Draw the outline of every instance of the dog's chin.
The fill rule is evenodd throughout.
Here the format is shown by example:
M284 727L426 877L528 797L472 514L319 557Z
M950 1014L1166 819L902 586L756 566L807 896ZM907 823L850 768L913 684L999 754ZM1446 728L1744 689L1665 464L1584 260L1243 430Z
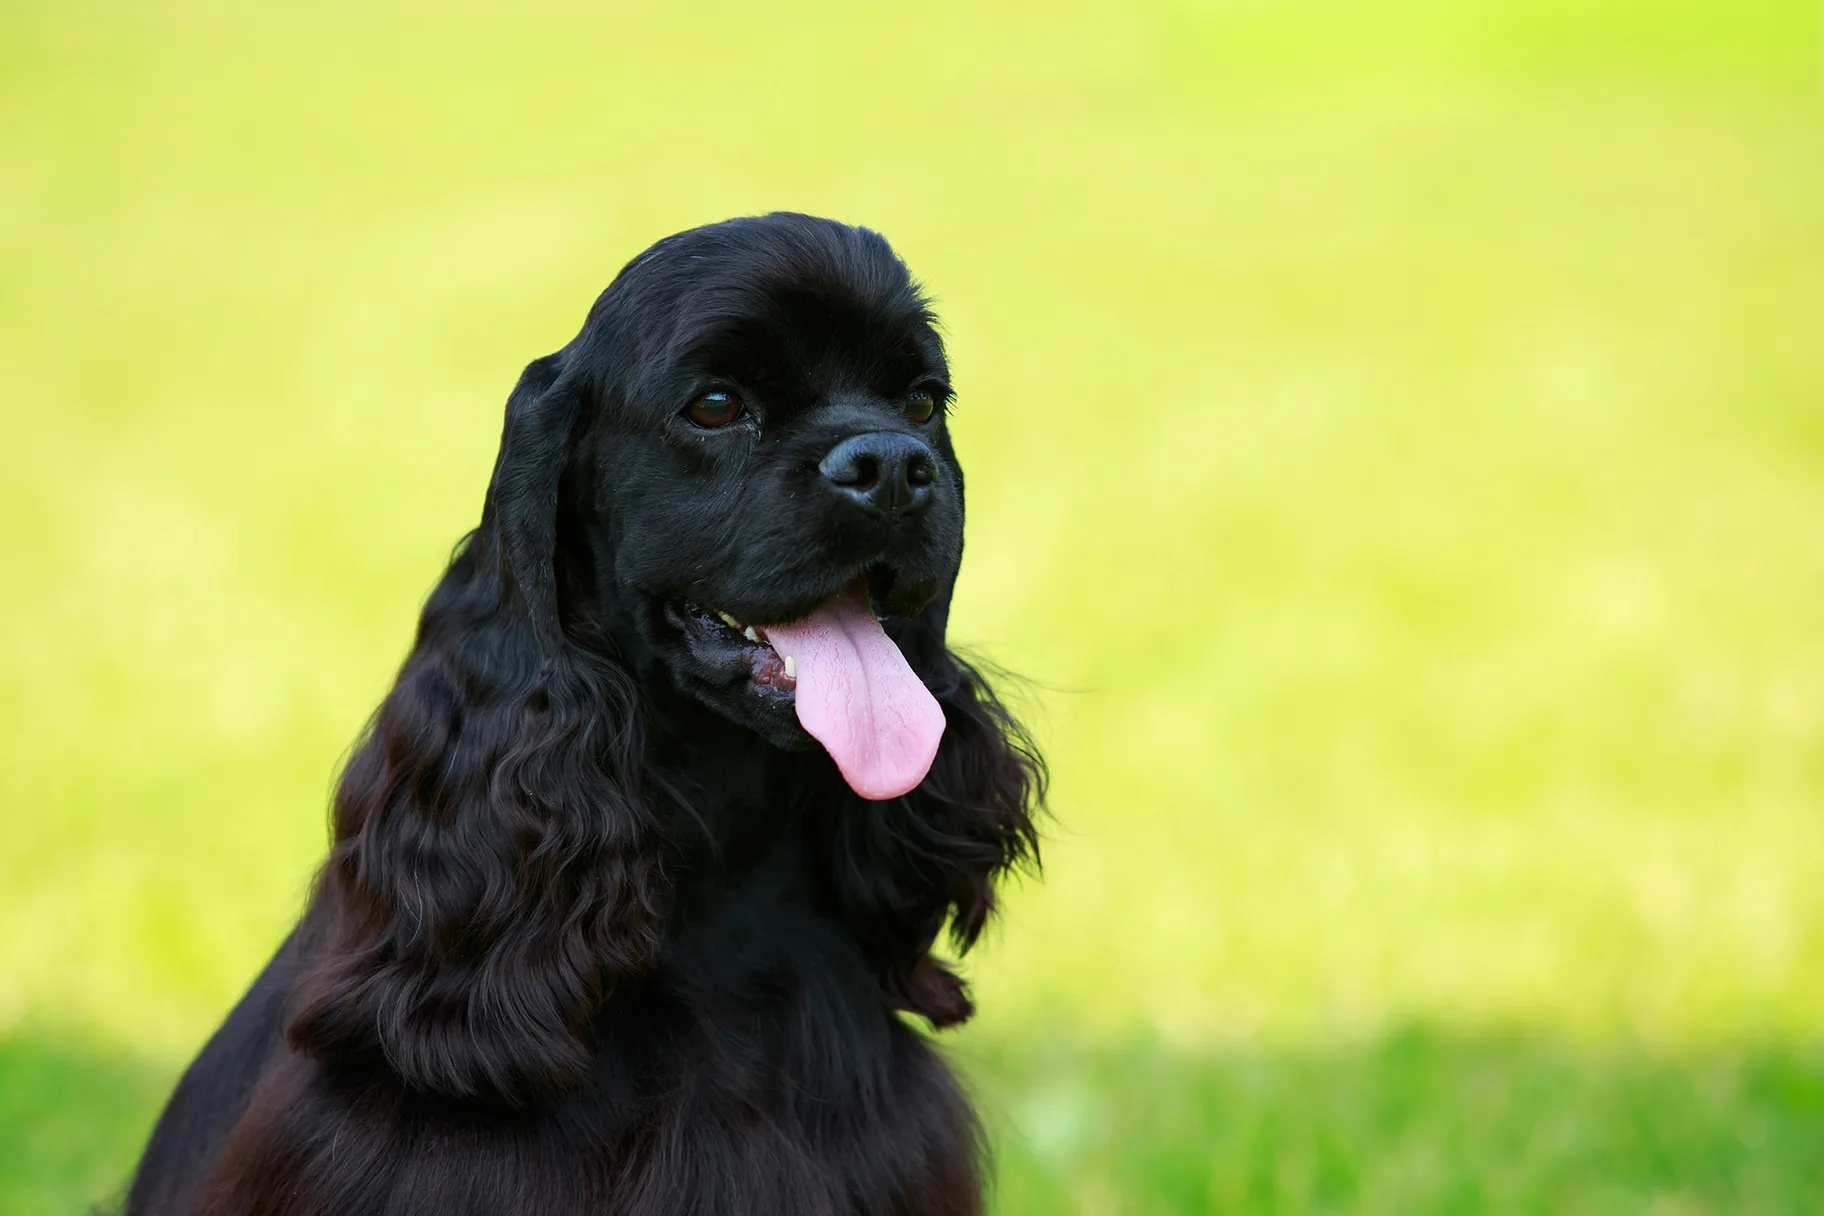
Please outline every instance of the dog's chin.
M915 577L888 566L879 564L832 578L827 585L772 605L746 603L731 595L742 615L728 608L658 595L648 597L648 618L663 637L660 648L678 684L700 702L784 750L803 751L819 746L798 720L796 702L796 673L791 659L782 657L763 635L767 625L799 621L828 600L865 579L868 602L879 619L909 618L923 611L940 590L940 579Z

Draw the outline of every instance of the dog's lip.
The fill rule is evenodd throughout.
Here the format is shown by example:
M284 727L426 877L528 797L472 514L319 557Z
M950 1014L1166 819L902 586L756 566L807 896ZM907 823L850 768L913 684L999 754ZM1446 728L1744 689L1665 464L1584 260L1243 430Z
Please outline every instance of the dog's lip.
M891 616L893 606L921 609L930 597L924 582L904 582L897 568L881 561L855 567L820 593L744 614L705 604L694 597L661 597L663 617L697 659L713 668L721 668L732 682L745 676L755 693L790 700L796 692L796 673L791 656L781 656L764 635L768 627L798 622L860 580L866 580L869 601L877 617Z
M935 579L908 577L898 566L878 560L833 575L819 593L756 608L743 607L741 611L705 602L709 597L697 593L652 596L663 620L681 641L704 675L723 687L745 683L752 694L789 705L795 697L797 675L792 657L780 655L765 637L766 629L800 621L860 580L865 580L869 603L877 618L884 621L916 615L934 598L941 584Z
M703 608L694 603L667 603L666 612L671 624L685 637L687 646L701 658L733 668L745 662L745 674L757 690L773 695L790 698L795 691L796 675L791 657L782 657L753 626L744 626L724 613Z
M825 581L815 593L774 604L753 607L740 605L739 597L732 597L727 603L715 603L696 595L662 597L674 626L680 626L685 619L714 620L738 634L799 621L862 578L867 580L870 606L881 621L915 616L934 598L939 586L938 580L909 578L897 565L879 561L849 567Z

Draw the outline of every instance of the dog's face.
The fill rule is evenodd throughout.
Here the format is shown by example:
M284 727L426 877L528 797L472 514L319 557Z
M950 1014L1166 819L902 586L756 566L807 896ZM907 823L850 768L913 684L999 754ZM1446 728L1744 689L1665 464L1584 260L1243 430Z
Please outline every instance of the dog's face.
M963 485L944 422L951 389L944 353L923 298L885 242L874 233L800 216L771 216L697 229L661 243L628 267L600 300L572 350L590 370L580 514L599 595L680 688L782 748L811 744L797 698L810 636L790 633L792 622L829 620L829 636L864 653L880 630L856 615L869 610L901 638L922 627L940 632L962 550ZM855 672L877 685L891 677L863 664Z

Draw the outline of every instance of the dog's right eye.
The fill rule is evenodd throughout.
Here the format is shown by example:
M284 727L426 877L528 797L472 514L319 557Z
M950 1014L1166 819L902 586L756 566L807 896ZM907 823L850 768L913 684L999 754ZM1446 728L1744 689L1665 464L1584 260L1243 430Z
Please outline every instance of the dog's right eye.
M698 426L711 429L721 428L738 420L745 412L743 403L737 395L724 391L713 391L696 398L685 411L687 417Z
M935 395L930 390L920 389L909 393L902 407L903 411L910 420L916 423L924 423L930 420L937 407Z

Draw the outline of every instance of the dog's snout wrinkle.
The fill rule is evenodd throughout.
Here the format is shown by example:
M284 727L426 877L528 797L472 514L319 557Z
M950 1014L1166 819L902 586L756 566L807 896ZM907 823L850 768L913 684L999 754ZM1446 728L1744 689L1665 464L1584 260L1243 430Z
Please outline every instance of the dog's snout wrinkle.
M818 464L825 485L867 514L884 517L913 514L929 505L938 476L938 467L934 452L918 438L898 432L882 431L854 435L835 445Z

